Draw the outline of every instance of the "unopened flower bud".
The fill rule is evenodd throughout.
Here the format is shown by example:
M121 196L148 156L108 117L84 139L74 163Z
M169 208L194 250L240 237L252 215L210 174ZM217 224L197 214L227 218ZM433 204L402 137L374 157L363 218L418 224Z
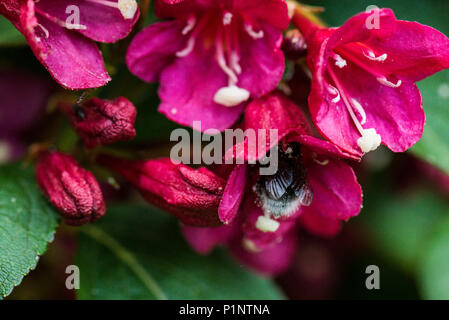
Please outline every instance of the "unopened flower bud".
M130 140L134 138L136 134L134 127L136 116L136 110L134 106L130 101L123 97L116 98L115 100L104 100L94 97L82 105L76 105L68 111L71 118L72 126L81 138L87 148L92 148L103 145L117 142Z
M72 156L58 152L44 152L39 155L36 171L36 176L38 184L45 195L65 219L66 223L72 225L81 225L90 222L94 222L104 215L106 208L102 193L98 183L92 173L82 168Z
M299 30L294 29L287 32L283 40L282 49L287 59L292 60L296 60L307 56L307 45L305 40L303 36Z
M127 180L137 188L145 199L152 204L177 216L184 224L201 227L210 226L216 226L221 224L218 215L218 208L226 182L215 174L205 168L195 169L183 164L174 164L169 158L142 161L119 159L111 157L101 156L98 161L120 174Z

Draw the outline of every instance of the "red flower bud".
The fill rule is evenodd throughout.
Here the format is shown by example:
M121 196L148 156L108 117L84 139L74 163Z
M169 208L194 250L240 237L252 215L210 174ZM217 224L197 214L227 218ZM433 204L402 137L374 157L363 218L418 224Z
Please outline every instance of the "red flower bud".
M45 195L65 219L67 224L74 225L81 225L90 222L94 222L104 215L106 208L102 193L98 183L92 173L82 168L72 156L57 152L44 152L39 157L36 169L36 176L38 184Z
M218 208L226 182L215 174L205 168L195 169L182 164L173 164L169 158L142 161L126 160L103 156L97 160L120 174L137 188L145 199L152 204L175 215L185 224L195 226L216 226L221 224L218 215Z
M304 37L299 30L294 29L287 32L283 39L282 49L287 59L292 60L297 60L301 58L305 58L307 54L307 44Z
M130 101L123 97L116 98L115 100L104 100L94 97L82 105L76 105L72 108L66 108L70 116L73 127L83 141L87 148L92 148L103 145L117 142L130 140L134 138L136 134L134 127L136 116L136 110L134 106Z

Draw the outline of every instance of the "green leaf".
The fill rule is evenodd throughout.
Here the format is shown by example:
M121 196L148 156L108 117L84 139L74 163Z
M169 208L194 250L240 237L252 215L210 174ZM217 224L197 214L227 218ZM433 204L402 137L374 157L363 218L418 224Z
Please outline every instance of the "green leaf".
M412 153L439 167L449 173L449 132L449 70L437 74L423 81L418 84L423 97L423 106L426 113L427 119L423 137L417 145L411 149ZM379 7L385 7L392 8L399 19L414 21L431 26L435 28L449 36L449 25L446 13L449 9L449 2L446 0L426 0L428 1L416 0L401 1L393 0L378 0L375 4ZM343 24L347 19L353 15L366 10L368 6L373 5L373 1L369 0L314 0L307 2L315 6L323 6L326 10L321 17L330 25L335 26Z
M405 270L412 272L416 271L416 266L419 260L419 256L429 236L438 225L448 208L446 201L433 192L419 188L403 193L383 191L379 192L367 188L366 193L368 197L365 202L365 207L363 213L364 222L368 232L377 249L401 266Z
M0 167L0 287L0 296L7 296L29 271L35 268L40 255L44 253L48 243L53 240L55 230L58 225L58 219L51 206L43 197L35 182L34 175L31 170L26 170L19 165L12 165Z
M192 251L181 237L177 221L167 214L148 207L122 205L108 209L107 215L97 225L84 227L80 236L76 262L80 269L80 289L78 293L78 299L278 299L283 298L278 290L269 280L261 278L234 263L223 250L218 250L207 257L199 256Z
M2 34L0 38L0 46L8 46L25 45L26 43L25 39L21 33L15 28L11 22L4 17L0 15L0 29Z
M449 299L449 219L447 219L445 223L442 224L438 232L434 236L424 251L421 258L419 278L423 297L427 299L444 300ZM449 209L445 214L449 217Z

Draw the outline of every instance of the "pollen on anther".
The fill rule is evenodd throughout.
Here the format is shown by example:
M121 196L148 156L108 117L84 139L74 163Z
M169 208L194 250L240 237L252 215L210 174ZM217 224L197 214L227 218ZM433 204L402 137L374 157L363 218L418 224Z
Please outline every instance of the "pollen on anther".
M249 35L254 39L260 39L264 37L264 33L263 30L260 30L256 32L253 28L253 26L249 24L245 24L245 30L248 34Z
M250 92L245 89L232 85L230 86L221 88L215 94L213 99L215 103L223 105L227 107L233 107L238 105L248 100L250 96Z
M343 68L346 66L347 66L347 61L340 56L341 55L335 54L334 58L335 60L335 65L342 69Z
M118 0L117 6L120 11L122 15L125 19L133 19L138 8L137 2L134 0Z
M233 16L232 13L228 12L226 12L223 16L223 25L230 25L232 21Z
M381 77L377 78L377 81L382 84L391 88L397 88L401 86L402 84L402 80L397 80L399 81L395 84L391 82L385 77Z
M276 232L278 229L280 225L281 224L277 221L265 216L259 216L256 223L256 228L263 232Z

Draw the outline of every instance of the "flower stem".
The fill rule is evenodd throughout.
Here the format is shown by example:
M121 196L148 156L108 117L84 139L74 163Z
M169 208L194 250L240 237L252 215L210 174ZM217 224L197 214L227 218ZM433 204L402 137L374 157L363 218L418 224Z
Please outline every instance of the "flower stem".
M82 231L93 239L100 243L106 247L111 251L124 263L130 268L143 283L148 290L159 300L167 300L166 296L162 290L153 278L139 263L131 252L130 252L113 238L101 229L95 226L87 225L81 229Z

